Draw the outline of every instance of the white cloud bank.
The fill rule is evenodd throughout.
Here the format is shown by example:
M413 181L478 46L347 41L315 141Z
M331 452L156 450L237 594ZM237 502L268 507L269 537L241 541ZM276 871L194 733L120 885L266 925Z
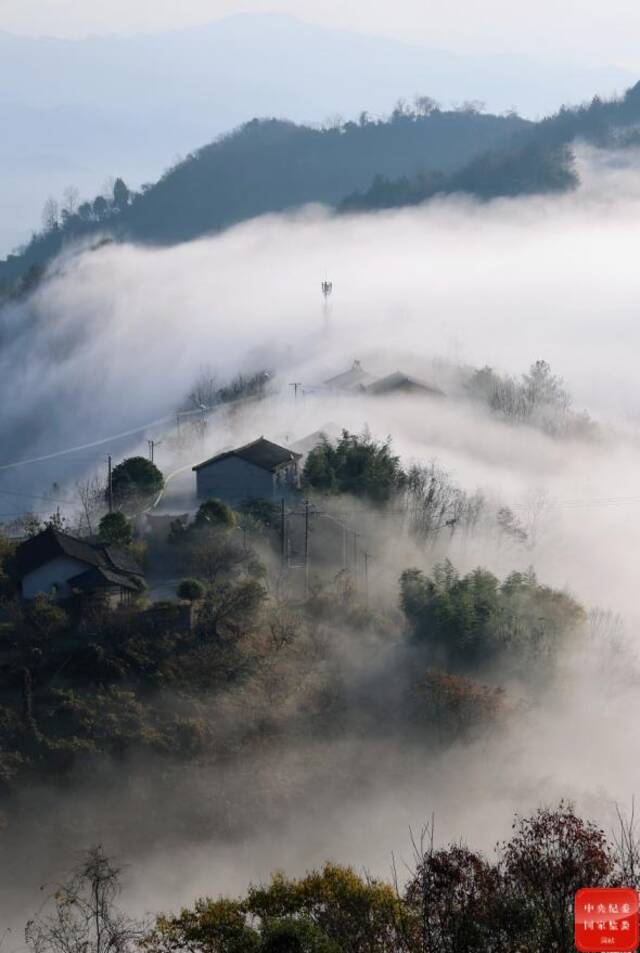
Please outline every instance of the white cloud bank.
M213 427L205 453L228 441L264 434L302 436L328 420L357 429L367 423L379 437L391 433L405 460L437 457L466 489L480 487L515 504L541 492L560 505L547 506L537 545L530 551L502 553L482 539L456 545L452 555L463 568L483 562L500 573L534 562L543 581L568 588L587 605L600 604L623 613L634 654L638 646L637 554L640 550L640 481L639 274L640 178L633 157L582 156L583 187L573 195L478 204L460 200L436 201L421 209L338 219L317 208L247 223L219 236L165 250L113 245L67 258L30 303L7 316L12 328L0 355L0 401L6 410L4 453L27 454L86 441L172 411L202 364L212 365L222 381L240 370L274 365L283 393L223 430ZM567 662L565 690L533 723L473 755L455 752L435 766L415 763L412 752L401 753L407 775L357 810L346 810L344 824L352 820L350 840L323 815L332 809L320 803L313 830L306 829L308 818L292 818L292 847L282 852L265 833L245 863L233 849L231 882L224 854L215 872L205 859L194 859L177 895L165 864L150 860L145 898L177 903L208 884L213 891L258 875L286 860L300 867L349 846L350 855L337 858L365 862L384 874L392 839L436 808L446 835L464 834L486 847L489 834L503 833L507 810L574 793L588 809L640 790L640 770L629 756L627 729L638 703L627 682L621 692L620 672L598 672L586 654ZM314 383L346 367L356 357L377 372L401 367L438 375L438 357L518 373L539 357L548 360L577 400L604 423L602 439L589 443L558 441L531 430L510 428L464 402L328 400L316 395L294 404L288 382ZM322 321L319 283L327 273L336 287L328 331ZM4 487L18 472L24 481L27 469L6 473Z

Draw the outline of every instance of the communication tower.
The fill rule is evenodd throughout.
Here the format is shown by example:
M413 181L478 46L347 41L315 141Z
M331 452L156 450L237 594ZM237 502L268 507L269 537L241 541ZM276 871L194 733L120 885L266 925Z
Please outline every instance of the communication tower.
M325 327L328 327L330 314L330 300L333 290L333 283L325 279L321 284L321 288L323 297L323 314Z

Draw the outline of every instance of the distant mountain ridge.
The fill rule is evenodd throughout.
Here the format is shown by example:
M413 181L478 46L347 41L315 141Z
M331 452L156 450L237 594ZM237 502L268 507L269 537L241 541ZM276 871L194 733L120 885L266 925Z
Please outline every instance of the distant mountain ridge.
M414 110L399 105L387 120L372 120L364 113L358 122L346 122L319 129L274 119L251 121L187 157L149 187L131 194L122 180L117 180L112 195L65 210L60 222L52 209L51 223L22 250L0 264L0 283L8 294L24 293L38 280L43 266L68 243L95 236L157 244L182 243L265 213L280 212L317 201L349 212L414 205L436 194L462 192L482 198L565 191L577 183L571 146L577 138L601 147L640 144L640 82L619 99L605 101L595 97L590 104L562 111L536 124L514 115L499 116L483 114L473 105L454 111L444 111L425 97Z
M44 264L68 242L105 233L117 238L167 244L185 241L267 212L277 212L314 202L337 206L348 193L366 186L378 172L391 177L428 170L454 173L483 151L505 144L531 124L517 116L484 115L470 108L464 111L431 111L426 116L397 112L387 121L372 121L364 113L359 121L318 129L274 119L254 120L187 157L148 188L133 196L123 193L109 204L102 196L64 216L62 223L52 220L48 229L35 236L22 252L0 263L0 282L12 282L29 269Z
M394 181L380 174L374 180L368 190L350 195L342 202L341 211L364 211L402 207L421 203L439 193L467 193L479 198L492 198L565 191L578 184L571 145L575 141L582 141L601 148L622 148L640 145L640 82L628 90L622 98L606 101L597 96L588 104L571 109L563 108L557 114L531 126L502 148L492 148L471 160L467 166L446 176L421 173L413 177L405 175Z
M0 32L0 126L4 131L0 148L0 256L29 237L31 228L38 225L43 204L49 195L60 196L64 188L73 183L84 196L97 194L109 174L120 175L134 187L156 180L171 162L253 116L284 117L298 124L318 124L330 116L356 117L364 107L376 116L389 114L398 98L427 94L442 102L443 110L468 99L485 100L489 112L500 113L514 105L524 117L548 115L563 102L578 102L596 90L605 95L626 88L634 79L625 70L605 65L596 69L509 54L486 56L456 53L312 24L281 14L244 14L181 30L132 36L94 36L79 40L15 36Z

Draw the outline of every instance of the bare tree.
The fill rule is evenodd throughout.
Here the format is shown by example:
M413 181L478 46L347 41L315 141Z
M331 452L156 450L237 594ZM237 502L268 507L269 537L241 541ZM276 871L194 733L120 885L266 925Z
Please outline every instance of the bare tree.
M270 646L274 653L278 653L282 650L292 645L299 636L304 624L301 613L287 599L279 598L272 603L267 619L267 628L269 635Z
M209 589L202 606L198 621L199 629L202 637L218 639L230 635L235 638L248 633L252 627L261 607L268 597L263 585L255 579L246 578L237 582L224 581Z
M85 531L92 536L101 517L106 512L105 495L105 487L103 482L99 477L94 475L76 483L77 494L81 504L81 512L79 526L80 532Z
M89 850L74 870L68 882L56 885L39 914L25 925L25 938L28 948L35 953L128 953L143 934L143 925L132 920L119 910L116 904L121 891L121 869L113 865L100 846Z
M75 215L78 209L80 194L79 190L76 186L71 185L64 189L63 196L62 211L69 217Z
M541 532L548 527L550 516L551 501L547 490L540 488L529 490L523 504L525 518L524 527L528 541L527 546L532 549L536 548Z
M339 131L344 125L344 118L339 114L335 114L327 117L321 124L321 128L326 131L332 131L330 130Z
M15 536L30 538L35 536L43 530L44 524L40 516L32 512L27 512L14 520L7 524L11 533L17 535Z
M231 539L223 532L213 530L209 532L199 533L190 545L187 553L188 567L195 577L202 580L210 587L217 584L245 566L250 558L250 554L239 540Z
M624 814L616 803L616 808L618 827L612 838L617 859L617 870L621 883L626 886L638 888L640 881L640 841L638 837L637 824L635 813L635 798L632 798L630 815Z
M496 516L496 522L503 539L508 539L515 543L522 544L526 543L528 538L527 533L518 518L508 506L503 506L498 509Z
M417 95L414 101L414 105L416 113L421 116L426 116L438 111L439 111L440 107L439 103L431 97L426 95Z
M427 466L414 466L409 470L405 492L405 504L410 531L419 538L433 541L441 530L448 530L453 533L456 528L461 528L468 532L474 529L486 508L486 501L483 495L478 491L472 495L468 495L451 481L449 474L433 461Z
M45 231L52 231L58 226L59 218L59 207L57 201L51 197L44 204L42 215L42 220Z
M391 115L391 118L397 120L403 118L410 118L413 114L410 106L405 99L401 97L397 101Z
M213 370L210 366L202 366L187 395L185 405L186 409L212 408L218 401L218 387Z
M479 100L465 100L461 105L458 110L459 111L474 115L482 113L486 110L486 102Z

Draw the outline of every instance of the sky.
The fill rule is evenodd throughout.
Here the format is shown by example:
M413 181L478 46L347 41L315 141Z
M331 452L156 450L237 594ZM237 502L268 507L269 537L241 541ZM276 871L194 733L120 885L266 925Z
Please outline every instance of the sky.
M284 12L322 25L371 33L460 52L519 53L570 59L591 66L612 65L633 69L640 67L637 37L640 31L640 7L635 0L613 0L605 5L598 0L540 0L535 4L514 3L510 0L397 0L393 4L385 0L181 0L112 0L108 5L92 0L0 0L0 29L24 34L78 37L93 33L127 33L163 30L189 26L238 13L253 12Z

